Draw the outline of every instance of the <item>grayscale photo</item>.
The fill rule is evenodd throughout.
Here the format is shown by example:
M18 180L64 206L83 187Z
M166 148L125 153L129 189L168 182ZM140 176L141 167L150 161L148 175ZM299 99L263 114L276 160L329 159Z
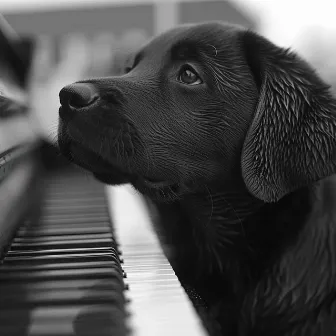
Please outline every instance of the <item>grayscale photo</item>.
M0 336L336 336L336 0L0 0Z

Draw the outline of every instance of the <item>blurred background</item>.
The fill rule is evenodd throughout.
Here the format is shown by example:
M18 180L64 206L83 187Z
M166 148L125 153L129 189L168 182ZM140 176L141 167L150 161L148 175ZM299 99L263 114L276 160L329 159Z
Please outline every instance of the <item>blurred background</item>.
M287 47L292 47L315 66L320 74L332 85L336 85L336 18L336 0L305 1L301 0L147 0L0 0L0 11L15 30L21 35L36 38L35 65L33 69L31 91L33 97L34 111L43 136L50 140L54 138L57 124L58 102L58 92L63 85L84 77L101 76L119 73L125 54L140 47L149 38L177 24L191 22L198 22L206 20L223 20L244 25L259 32L278 44Z

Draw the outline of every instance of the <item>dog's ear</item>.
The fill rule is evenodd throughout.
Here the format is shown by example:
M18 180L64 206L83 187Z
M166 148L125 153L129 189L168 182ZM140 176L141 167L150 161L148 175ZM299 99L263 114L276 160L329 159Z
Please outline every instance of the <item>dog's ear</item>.
M276 202L285 195L303 186L310 184L336 172L335 156L336 142L336 103L329 91L329 87L324 83L307 63L289 50L280 48L264 38L252 32L248 31L243 34L242 43L246 59L259 90L259 100L257 104L253 119L244 142L241 160L243 177L248 190L256 197L266 202Z

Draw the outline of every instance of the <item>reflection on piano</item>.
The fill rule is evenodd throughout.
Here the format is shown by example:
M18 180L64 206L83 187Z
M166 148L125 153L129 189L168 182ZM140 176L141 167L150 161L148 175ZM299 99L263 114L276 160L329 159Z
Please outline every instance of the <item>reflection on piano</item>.
M78 336L169 335L205 335L199 320L153 235L148 228L149 218L136 195L128 191L128 187L107 188L80 170L63 163L37 134L30 120L31 113L28 108L26 80L29 69L31 48L17 37L0 16L0 263L0 335L9 336ZM133 239L130 225L135 223L142 234Z

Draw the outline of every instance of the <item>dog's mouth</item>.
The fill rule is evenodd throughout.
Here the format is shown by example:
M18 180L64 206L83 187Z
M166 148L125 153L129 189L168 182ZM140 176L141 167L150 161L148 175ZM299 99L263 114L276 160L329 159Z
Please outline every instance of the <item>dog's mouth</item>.
M130 183L141 188L145 187L147 189L161 189L172 188L176 189L175 183L173 182L142 175L130 172L127 172L123 169L115 162L109 162L103 159L100 155L80 144L74 141L70 141L66 143L60 143L60 148L62 153L68 160L90 172L101 182L111 185L125 183Z
M143 184L148 187L153 188L163 188L168 187L172 185L172 182L161 180L155 179L148 177L143 177L139 176L138 178L139 182Z
M67 153L68 157L76 164L77 164L83 168L97 174L105 174L109 172L112 168L110 164L101 158L101 156L79 144L75 142L71 142L68 146Z
M172 187L175 184L171 184L173 183L167 181L157 180L147 177L140 176L136 174L129 174L122 171L117 167L112 165L110 167L110 172L108 173L97 173L93 172L94 175L97 179L106 184L115 184L115 180L113 178L111 181L111 175L114 175L116 173L122 174L123 176L127 177L127 183L131 183L135 186L139 187L143 187L151 189L160 189ZM112 170L113 174L110 174Z

